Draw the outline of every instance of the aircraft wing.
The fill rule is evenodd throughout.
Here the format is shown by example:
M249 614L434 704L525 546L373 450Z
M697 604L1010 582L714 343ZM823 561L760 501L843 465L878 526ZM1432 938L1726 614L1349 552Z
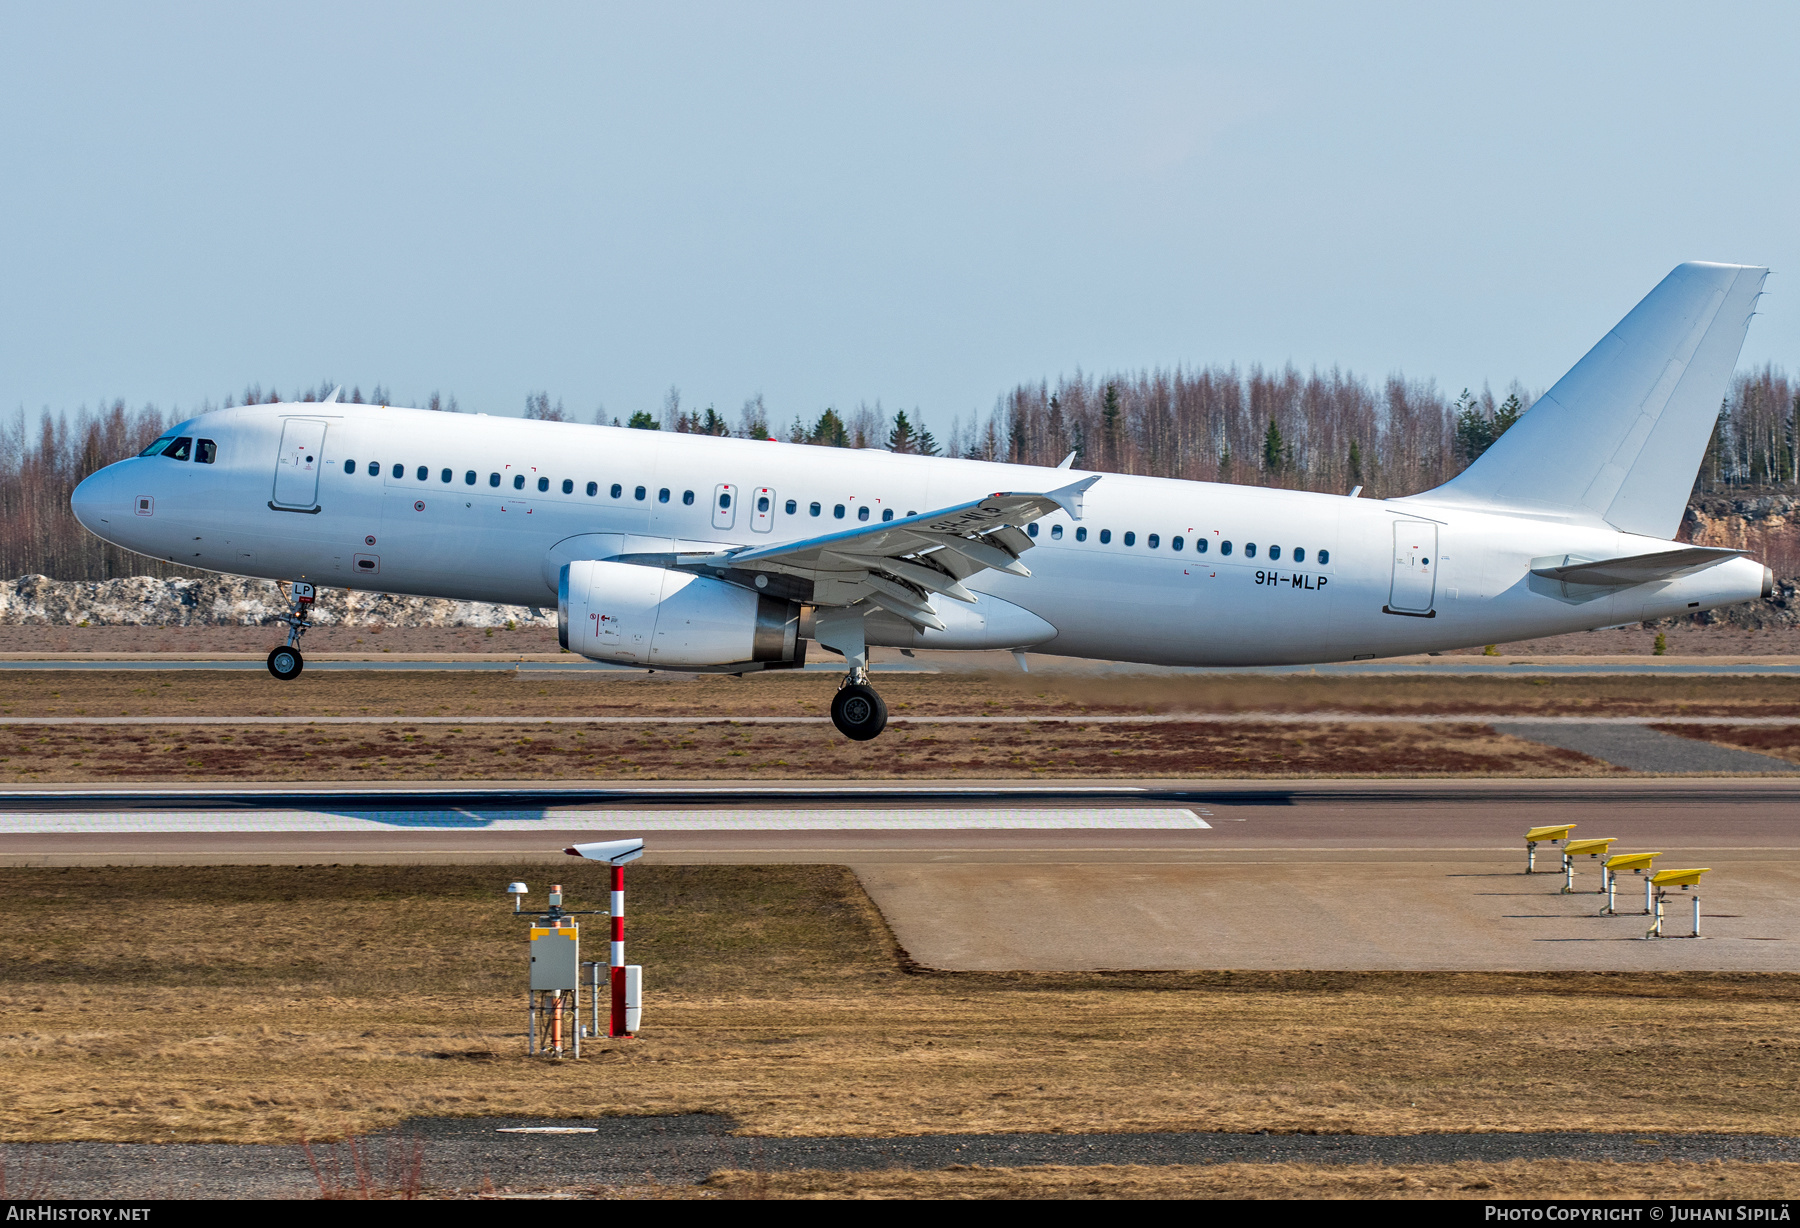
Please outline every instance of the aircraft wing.
M1691 546L1681 549L1596 561L1583 561L1532 567L1532 574L1570 584L1598 586L1626 586L1666 579L1700 570L1745 555L1744 551L1713 547Z
M865 600L923 627L944 629L931 603L935 594L970 603L977 599L960 581L989 568L1027 577L1031 574L1018 557L1035 543L1020 527L1061 509L1080 520L1084 492L1100 479L1096 474L1054 491L1039 493L996 493L974 501L920 514L793 542L676 556L673 566L708 570L739 582L764 585L769 577L789 577L810 583L809 602L823 607L849 606Z

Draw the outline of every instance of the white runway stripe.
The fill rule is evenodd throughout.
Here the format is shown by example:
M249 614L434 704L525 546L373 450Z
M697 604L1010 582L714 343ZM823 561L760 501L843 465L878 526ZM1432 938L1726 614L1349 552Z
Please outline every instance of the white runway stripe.
M1053 809L817 809L695 810L525 810L307 811L297 810L55 812L0 813L0 834L294 833L417 830L574 830L648 832L662 831L1041 830L1074 829L1105 830L1211 828L1200 811L1181 808L1116 807Z

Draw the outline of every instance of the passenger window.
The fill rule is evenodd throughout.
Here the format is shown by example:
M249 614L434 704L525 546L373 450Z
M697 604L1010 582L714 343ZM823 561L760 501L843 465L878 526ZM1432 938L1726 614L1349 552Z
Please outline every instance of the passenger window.
M870 509L867 505L858 509L857 517L859 521L867 521L870 517Z
M695 501L695 494L691 489L683 492L682 502L684 506L692 506Z
M1292 558L1295 563L1304 563L1306 560L1306 552L1304 548L1295 548L1292 553Z
M643 486L638 486L634 488L634 500L641 501L645 500L647 493L647 488Z
M471 470L465 472L465 484L472 486L476 484L477 479L477 475L476 471Z
M355 475L357 462L353 460L346 460L344 463L344 470L347 475Z
M568 495L573 493L574 485L573 481L569 479L564 479L561 485L561 490L563 494Z
M186 461L190 459L192 446L192 437L180 437L166 447L161 455L180 461ZM371 472L377 471L372 468Z
M1123 536L1123 544L1129 547L1136 545L1136 537L1135 532L1127 531Z
M1110 529L1102 529L1099 534L1099 542L1102 544L1109 544L1112 536Z
M397 480L404 478L405 466L402 464L397 463L392 466L392 477Z
M367 472L368 476L379 476L380 472L380 462L368 462L367 467Z
M515 474L512 487L516 490L523 490L525 483L525 476L522 474Z
M618 499L622 497L623 487L616 483L611 485L610 490L610 497L614 499Z
M199 439L197 443L195 459L197 463L206 464L213 464L216 458L216 443L208 439Z
M757 503L757 511L767 513L770 509L771 503L767 496L759 496Z
M596 497L599 489L598 483L590 480L586 485L585 492L588 497ZM616 488L613 496L616 497Z
M549 478L540 476L537 483L537 488L539 492L547 492L549 488Z
M822 508L820 503L816 502L812 502L809 506L809 514L813 517L817 517L821 515Z
M429 479L429 471L428 467L420 465L416 471L416 480L425 481Z
M441 470L440 478L441 482L447 484L451 482L453 478L453 470L446 468Z
M1278 545L1270 545L1268 555L1270 561L1279 561L1281 554L1281 547Z
M1039 525L1035 522L1031 522L1026 527L1028 535L1035 538L1039 535Z
M658 503L667 504L670 500L672 491L668 488L660 488L658 495Z
M845 506L841 504L834 505L833 514L834 518L841 519L845 518Z
M1063 536L1064 531L1062 526L1060 524L1051 526L1051 536L1053 540L1060 540Z
M894 511L891 509L884 509L882 516L882 520L885 522L892 521L894 517Z
M792 515L796 513L797 509L797 501L792 499L786 500L785 509L786 514Z
M1182 551L1184 547L1184 537L1177 535L1172 538L1170 544L1173 551L1178 552Z
M490 487L496 488L500 486L501 480L501 475L497 472L490 473L489 482Z
M909 509L905 515L909 518L913 517L918 514L916 511Z
M1076 528L1075 537L1076 542L1085 542L1087 538L1087 529L1084 525Z
M1221 555L1228 556L1232 554L1232 543L1228 540L1221 542L1220 551Z
M1317 563L1322 566L1328 564L1330 560L1330 553L1327 549L1322 549L1317 552Z
M1246 543L1244 550L1244 555L1247 559L1256 557L1257 548L1255 543Z
M1152 534L1147 537L1147 546L1151 549L1155 549L1159 547L1160 543L1160 535Z

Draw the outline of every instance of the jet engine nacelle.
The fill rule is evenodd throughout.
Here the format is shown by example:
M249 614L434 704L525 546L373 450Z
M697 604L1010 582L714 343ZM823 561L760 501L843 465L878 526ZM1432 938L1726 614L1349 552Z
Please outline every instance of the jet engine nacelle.
M655 668L701 670L780 668L796 666L804 660L797 605L724 582L671 569L606 561L578 560L562 566L559 578L559 639L564 648L594 660Z

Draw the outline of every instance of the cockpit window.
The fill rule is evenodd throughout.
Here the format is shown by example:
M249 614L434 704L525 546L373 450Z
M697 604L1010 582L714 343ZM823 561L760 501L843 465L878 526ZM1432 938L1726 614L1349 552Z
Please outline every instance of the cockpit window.
M217 453L217 446L215 441L207 439L198 439L195 458L197 463L206 464L211 464L215 462Z
M192 442L192 437L181 437L176 439L164 449L162 455L180 461L187 461L191 458Z
M138 456L147 457L157 455L176 437L172 436L161 436L147 446Z

